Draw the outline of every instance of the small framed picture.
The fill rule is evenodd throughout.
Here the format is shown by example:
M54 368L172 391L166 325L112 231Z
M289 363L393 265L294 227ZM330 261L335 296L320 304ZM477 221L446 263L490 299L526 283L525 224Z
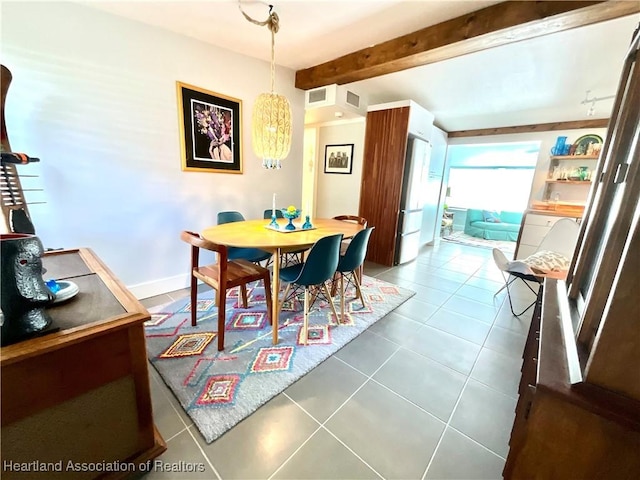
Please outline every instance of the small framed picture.
M325 150L324 173L339 174L352 174L353 152L354 144L343 144L341 145L326 145Z
M177 81L178 105L182 163L182 171L194 171L242 174L242 158L240 133L242 123L241 114L242 100L209 91Z

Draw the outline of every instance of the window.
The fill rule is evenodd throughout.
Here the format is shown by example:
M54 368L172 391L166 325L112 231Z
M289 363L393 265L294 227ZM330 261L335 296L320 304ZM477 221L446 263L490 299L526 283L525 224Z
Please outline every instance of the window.
M455 145L449 147L449 195L446 201L449 207L465 209L470 208L495 210L524 211L527 207L540 146L539 142L520 143L478 145Z

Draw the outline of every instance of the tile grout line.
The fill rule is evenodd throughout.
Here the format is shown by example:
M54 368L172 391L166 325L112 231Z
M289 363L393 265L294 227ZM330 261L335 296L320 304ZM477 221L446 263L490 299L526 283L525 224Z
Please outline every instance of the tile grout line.
M445 428L438 442L423 474L421 478L422 480L426 480L426 476L431 466L445 435L447 428L449 428L452 420L456 412L463 395L471 378L471 376L480 356L480 354L489 336L489 332L480 348L475 360L471 368L450 415L446 423ZM491 328L493 328L497 314L497 312L491 325ZM492 451L488 447L487 450ZM452 428L457 431L453 426Z
M221 476L215 467L212 461L202 447L194 435L191 429L191 426L196 426L193 423L187 430L193 441L215 474L218 480L222 480Z
M338 441L354 455L381 478L384 478L372 467L365 461L354 451L349 447L324 425L337 414L339 410L369 382L374 374L391 359L400 348L398 345L398 348L390 355L388 359L375 370L371 376L367 375L338 357L333 357L337 360L343 363L347 366L362 374L365 378L362 384L343 402L322 422L317 419L301 405L292 398L284 390L282 393L312 419L318 424L318 428L293 452L269 478L269 480L281 469L321 428L328 433Z

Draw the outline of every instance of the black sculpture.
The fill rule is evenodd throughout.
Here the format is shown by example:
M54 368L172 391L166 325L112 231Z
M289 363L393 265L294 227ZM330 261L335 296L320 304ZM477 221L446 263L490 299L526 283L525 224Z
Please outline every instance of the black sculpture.
M1 257L1 306L2 312L0 345L5 346L42 333L50 327L52 320L43 308L54 301L55 296L44 283L41 257L44 250L40 240L36 235L20 234L2 234L0 243Z

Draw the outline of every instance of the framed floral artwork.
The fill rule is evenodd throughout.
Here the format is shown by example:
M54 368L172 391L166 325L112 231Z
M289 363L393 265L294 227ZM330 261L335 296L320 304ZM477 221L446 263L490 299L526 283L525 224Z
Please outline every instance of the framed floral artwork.
M242 173L241 130L242 121L241 117L242 101L238 99L202 89L188 84L177 82L179 121L181 148L181 162L183 171L193 171L227 173Z

